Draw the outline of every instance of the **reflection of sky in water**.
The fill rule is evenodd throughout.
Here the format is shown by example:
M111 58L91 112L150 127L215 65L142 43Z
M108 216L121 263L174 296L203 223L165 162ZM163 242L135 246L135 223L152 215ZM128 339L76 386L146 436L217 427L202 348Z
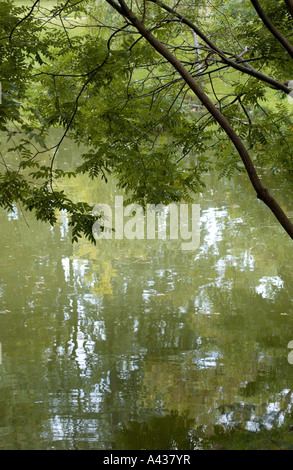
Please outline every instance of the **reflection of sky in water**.
M215 267L219 274L224 276L226 268L232 266L236 267L241 270L250 269L248 270L253 270L255 265L255 261L254 257L251 253L251 249L246 249L237 256L227 255L221 258L215 263Z
M220 424L226 427L232 426L243 421L246 421L245 425L245 429L249 431L259 431L264 428L268 430L272 429L283 424L287 413L292 411L293 399L293 393L288 389L284 389L276 395L276 401L267 403L264 406L261 414L253 404L248 404L244 402L240 402L229 405L227 407L226 413L223 413L217 421L217 424ZM284 402L286 402L286 414L284 411Z
M18 209L16 205L13 205L13 211L8 213L7 216L9 220L17 220L19 218L19 214Z
M66 282L69 282L70 278L70 260L67 256L66 258L62 258L62 260L61 260L64 272L64 274Z
M60 230L61 238L66 240L70 236L69 233L68 215L64 212L60 212L59 217L59 226Z
M282 289L284 285L284 283L282 279L278 276L265 276L258 280L259 284L256 288L256 292L262 296L263 298L272 299L275 297L276 293Z
M219 360L221 357L219 351L208 351L208 356L204 357L195 358L193 362L197 365L197 370L213 368L219 365Z
M200 219L201 225L201 234L202 236L203 227L205 232L204 241L201 236L201 241L199 251L199 255L202 253L206 253L209 249L209 247L213 246L214 251L218 252L217 246L217 242L222 241L222 233L226 226L226 220L228 213L226 209L220 209L211 207L201 212L202 214Z
M77 346L75 352L76 356L76 360L78 363L81 370L85 370L87 365L87 361L88 353L91 352L87 350L89 346L88 342L86 343L86 339L84 334L82 331L78 331L76 337ZM86 344L87 344L87 348L86 350L85 345Z

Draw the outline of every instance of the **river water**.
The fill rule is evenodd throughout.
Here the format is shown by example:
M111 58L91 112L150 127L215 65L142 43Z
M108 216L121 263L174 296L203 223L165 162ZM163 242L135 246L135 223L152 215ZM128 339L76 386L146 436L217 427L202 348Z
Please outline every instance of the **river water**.
M293 396L293 366L288 345L293 338L292 280L292 242L262 203L257 201L245 175L237 175L230 181L207 177L207 190L193 201L200 206L200 244L195 250L184 251L176 240L98 240L96 247L85 241L72 246L66 215L61 213L58 225L53 228L36 220L17 206L12 214L0 212L1 233L0 282L0 449L206 449L210 438L222 431L234 429L255 431L280 427L292 412ZM67 189L76 199L112 204L115 196L121 194L114 183L90 182L82 176L66 183ZM262 174L289 215L293 215L291 183ZM62 160L70 166L79 153L72 143L62 150Z

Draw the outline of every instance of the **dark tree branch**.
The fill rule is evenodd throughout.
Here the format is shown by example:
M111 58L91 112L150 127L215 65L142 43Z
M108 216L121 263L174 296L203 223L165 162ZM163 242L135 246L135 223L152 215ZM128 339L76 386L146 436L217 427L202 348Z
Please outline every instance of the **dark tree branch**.
M12 36L14 32L21 23L30 17L34 9L39 2L41 0L36 0L32 6L28 14L18 21L18 22L12 29L10 33L9 38L10 42L12 40Z
M264 24L271 33L280 43L290 55L293 59L293 46L287 39L275 26L266 14L262 8L258 0L251 0L251 2L258 15Z
M244 61L242 57L238 56L235 56L241 63L233 61L227 57L225 53L208 38L198 27L187 18L182 15L164 3L160 0L148 0L160 6L167 11L177 17L180 21L188 26L216 53L220 56L223 62L227 64L235 69L252 76L268 84L272 87L285 92L287 94L289 94L291 90L285 84L278 81L258 71Z
M242 141L227 119L213 103L179 60L153 35L128 7L124 0L118 0L120 5L119 9L126 18L133 24L140 33L162 56L166 58L182 77L186 83L222 128L225 132L235 147L243 163L252 185L256 192L258 198L266 204L289 235L293 240L293 224L276 201L270 194L261 182L248 152ZM107 0L111 4L115 3L111 0Z

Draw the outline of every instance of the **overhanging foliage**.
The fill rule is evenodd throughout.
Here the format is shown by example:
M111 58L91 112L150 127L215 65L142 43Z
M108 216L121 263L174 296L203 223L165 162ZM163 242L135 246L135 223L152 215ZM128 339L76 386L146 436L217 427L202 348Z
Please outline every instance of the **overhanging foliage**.
M0 205L10 210L17 201L26 209L34 211L39 219L55 224L57 211L66 210L70 218L74 242L84 235L94 241L91 230L94 218L89 204L71 200L57 185L58 180L85 173L91 178L107 178L112 172L134 202L166 203L192 199L194 193L203 189L205 173L213 171L228 177L236 171L246 171L258 197L265 202L289 235L293 238L293 224L259 180L256 168L260 166L283 173L286 178L293 176L292 150L293 141L292 110L287 98L291 90L287 84L293 76L293 66L290 39L293 21L290 1L264 2L200 1L195 5L188 0L175 3L150 0L137 2L131 11L129 2L106 0L98 3L87 0L61 2L56 5L40 0L21 7L17 2L5 1L0 3L0 50L2 58L0 73L3 94L0 109L0 130L9 143L1 150ZM88 148L77 168L70 171L56 165L56 156L61 145L67 137ZM63 131L55 145L48 147L46 143L50 129L62 127Z

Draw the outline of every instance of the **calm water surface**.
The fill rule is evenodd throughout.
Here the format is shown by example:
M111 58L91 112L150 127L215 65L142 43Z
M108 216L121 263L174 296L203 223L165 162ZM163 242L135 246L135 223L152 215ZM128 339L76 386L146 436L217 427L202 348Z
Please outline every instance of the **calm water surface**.
M238 428L254 431L280 426L293 411L293 365L288 362L288 344L293 338L292 281L292 243L262 203L256 200L245 175L219 183L215 177L208 178L208 190L194 199L201 207L200 247L194 252L182 251L178 242L154 240L100 240L96 247L85 241L72 247L66 218L63 213L55 229L38 222L18 207L10 215L0 211L1 234L0 281L0 340L1 346L0 381L0 449L200 449L208 446L205 440L220 429ZM112 203L115 195L120 194L113 184L91 183L82 177L67 183L70 192L81 200ZM289 214L293 215L290 184L274 177L269 184L281 189L273 191ZM75 159L76 149L68 144L61 157L70 164Z

